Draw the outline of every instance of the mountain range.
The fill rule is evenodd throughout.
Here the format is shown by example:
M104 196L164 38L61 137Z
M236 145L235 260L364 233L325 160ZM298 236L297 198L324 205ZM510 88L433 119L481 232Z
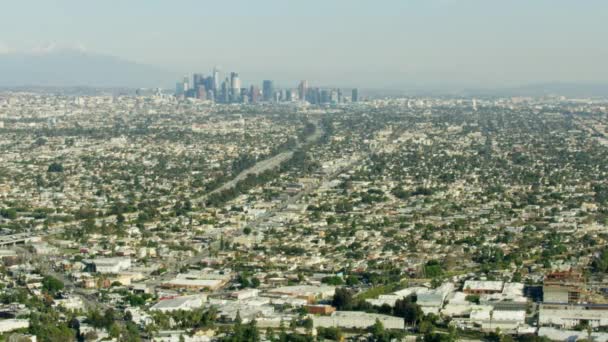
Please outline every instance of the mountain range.
M130 61L116 57L89 52L81 49L61 48L54 48L43 50L26 52L8 51L0 51L0 88L9 89L28 89L80 87L97 88L158 88L173 89L175 82L183 77L182 74L157 67ZM459 87L455 84L443 86L422 86L413 84L374 89L363 90L369 95L377 94L378 96L401 95L411 96L420 95L495 96L530 96L561 95L571 97L608 97L608 83L547 82L515 87L489 87L483 88Z
M12 52L0 54L0 87L21 87L25 86L40 87L71 87L75 86L98 87L163 88L172 87L180 75L157 67L129 61L120 58L72 49L59 49L54 50L36 53L26 52Z

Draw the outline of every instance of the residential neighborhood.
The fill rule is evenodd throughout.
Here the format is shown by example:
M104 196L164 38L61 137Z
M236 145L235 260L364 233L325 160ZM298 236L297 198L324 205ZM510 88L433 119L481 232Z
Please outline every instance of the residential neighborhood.
M391 98L317 105L300 102L217 104L209 100L164 95L69 95L0 92L0 337L7 341L328 341L500 341L581 340L608 341L608 184L608 101L547 96L535 98Z

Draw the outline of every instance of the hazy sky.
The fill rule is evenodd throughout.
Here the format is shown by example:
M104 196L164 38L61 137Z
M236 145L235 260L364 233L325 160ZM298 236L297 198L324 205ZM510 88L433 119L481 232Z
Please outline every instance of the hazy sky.
M61 46L84 46L88 50L162 67L177 72L207 71L217 64L227 71L237 70L245 80L269 78L280 80L308 79L313 83L383 87L423 84L508 85L553 81L570 82L606 82L608 78L608 2L603 0L217 0L102 0L98 1L78 0L0 0L0 52L34 50L52 43Z

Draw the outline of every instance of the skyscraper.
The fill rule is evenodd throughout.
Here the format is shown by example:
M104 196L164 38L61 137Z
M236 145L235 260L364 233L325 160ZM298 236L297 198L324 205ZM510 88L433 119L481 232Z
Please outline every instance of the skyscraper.
M184 94L184 86L183 82L177 82L176 85L175 90L175 94L176 96L180 96Z
M308 99L306 98L308 87L308 83L306 80L302 80L299 85L298 88L299 97L300 101L305 101Z
M184 76L183 81L183 86L184 92L186 92L191 89L190 84L190 80L188 76Z
M273 81L269 80L264 80L263 83L263 97L264 101L272 101L274 98L274 88Z
M186 75L183 79L183 81L177 83L176 86L176 94L177 96L186 95L186 94L190 88L189 85L189 79Z
M249 95L250 97L250 102L255 104L256 103L259 101L260 90L259 89L257 86L252 85L250 89Z
M230 97L230 80L227 78L226 80L222 82L221 87L221 101L219 102L225 103L229 103Z
M205 84L201 84L197 86L196 91L196 97L199 99L204 101L207 100L207 91L204 85Z
M240 92L241 84L240 79L238 73L234 72L232 72L230 77L231 93L231 100L235 102L239 100L240 98Z
M193 88L195 88L195 89L200 85L204 84L204 75L199 73L195 73L193 76Z
M354 102L358 102L359 100L359 95L358 90L359 89L355 88L353 89L352 90L351 101Z
M220 80L219 71L217 67L214 67L213 72L212 79L213 77L213 85L212 90L217 94L218 91L220 87Z

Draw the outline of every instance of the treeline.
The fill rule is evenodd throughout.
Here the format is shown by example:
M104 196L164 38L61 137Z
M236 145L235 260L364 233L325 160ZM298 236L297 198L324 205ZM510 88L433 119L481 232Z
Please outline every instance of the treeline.
M250 174L243 180L236 183L234 187L212 194L207 198L206 205L209 206L220 206L246 192L254 188L277 178L280 174L292 169L297 169L309 172L319 167L318 163L311 160L305 151L301 150L297 150L290 159L281 163L278 168L267 170L258 174Z
M424 319L424 315L420 306L416 303L417 299L416 296L411 296L405 297L396 301L393 307L389 305L385 304L381 306L374 306L365 301L365 299L355 297L353 291L346 288L337 288L332 299L332 306L336 307L339 310L352 310L391 315L404 318L404 323L414 327Z
M242 172L254 166L258 161L270 158L284 152L292 150L298 146L296 139L292 137L287 139L286 141L273 148L270 153L258 157L247 155L241 155L230 164L230 172L206 184L205 189L207 191L212 191L218 188L223 184L227 182L231 179L237 176ZM297 135L300 140L304 141L315 132L316 126L309 122L305 122L304 126L305 127L298 131Z

